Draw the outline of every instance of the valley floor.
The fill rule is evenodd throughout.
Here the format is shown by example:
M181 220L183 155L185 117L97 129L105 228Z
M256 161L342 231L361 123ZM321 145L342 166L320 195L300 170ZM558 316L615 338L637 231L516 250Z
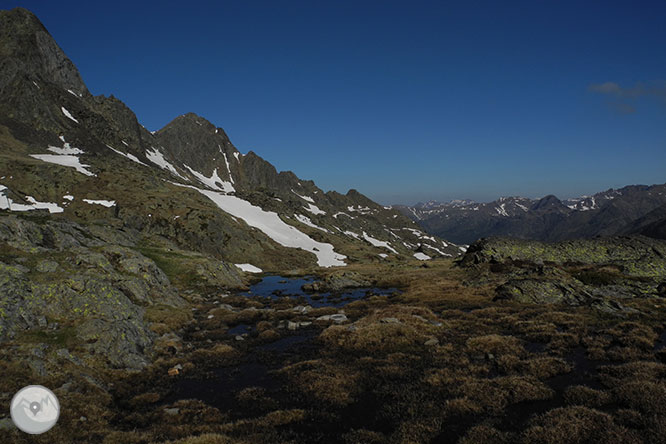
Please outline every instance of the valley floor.
M496 281L473 285L474 273L446 259L427 263L353 265L344 269L376 286L364 298L321 298L300 292L301 276L273 278L272 283L292 290L272 295L267 287L253 286L260 294L214 292L188 295L189 306L151 314L153 329L162 335L156 343L156 359L141 372L110 370L93 374L80 371L74 359L63 364L60 373L36 378L30 361L47 347L59 348L68 343L65 333L25 336L0 348L0 403L9 403L13 389L24 380L54 388L63 408L57 427L42 436L23 435L0 422L4 442L199 443L469 443L662 442L666 428L666 334L664 330L666 308L657 298L633 299L622 303L631 310L617 314L586 307L522 304L509 301L493 301ZM398 292L378 291L393 286Z

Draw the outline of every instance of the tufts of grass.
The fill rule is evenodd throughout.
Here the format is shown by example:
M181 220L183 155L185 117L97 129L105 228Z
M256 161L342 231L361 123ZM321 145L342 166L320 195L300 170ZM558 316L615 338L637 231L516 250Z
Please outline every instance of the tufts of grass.
M611 395L607 391L597 390L584 386L579 385L577 386L570 386L565 390L564 397L566 404L571 405L578 405L593 408L598 408L606 405L610 403L612 399Z
M610 415L599 411L580 406L571 406L573 407L558 408L550 411L533 420L528 428L522 433L521 440L522 444L559 444L564 443L577 444L590 443L594 442L599 443L604 442L622 444L632 444L640 441L635 433L615 423Z

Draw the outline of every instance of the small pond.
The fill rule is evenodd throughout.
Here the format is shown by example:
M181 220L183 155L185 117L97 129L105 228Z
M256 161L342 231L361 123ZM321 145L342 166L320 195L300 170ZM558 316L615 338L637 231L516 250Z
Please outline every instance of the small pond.
M250 349L244 359L236 365L211 369L205 379L186 377L174 379L171 393L166 397L165 402L173 402L179 399L198 399L208 404L223 410L233 409L238 392L249 387L258 387L269 392L280 391L282 383L281 378L274 373L287 361L306 352L312 351L316 346L313 340L318 334L319 330L315 325L284 334L275 341L258 345ZM327 307L341 308L354 301L373 295L391 296L400 293L396 288L360 288L350 289L337 293L322 292L318 293L307 292L302 289L303 285L314 282L316 278L312 276L289 278L277 275L269 275L252 285L249 290L237 294L246 297L271 299L292 298L302 305L309 305L314 308ZM230 337L250 335L254 330L254 325L242 323L234 326L227 333Z
M241 293L241 295L252 297L261 297L273 299L277 299L283 297L287 297L300 300L304 303L316 308L325 307L342 307L352 302L371 295L390 296L400 292L395 288L383 288L371 287L350 289L337 293L324 292L314 293L307 292L302 289L303 285L314 282L316 278L312 276L308 276L299 278L287 278L275 275L265 277L260 281L252 285L249 291Z

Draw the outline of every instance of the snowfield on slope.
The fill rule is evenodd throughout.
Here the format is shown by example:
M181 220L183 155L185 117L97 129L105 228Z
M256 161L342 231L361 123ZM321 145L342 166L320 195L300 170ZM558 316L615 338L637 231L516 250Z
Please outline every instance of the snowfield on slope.
M184 180L189 180L180 174L172 164L167 161L164 157L163 153L156 148L151 146L152 151L146 149L146 156L151 162L155 164L161 168L171 172L171 173Z
M245 272L254 273L262 273L262 269L251 264L247 263L243 264L233 264L240 269Z
M326 212L320 209L315 205L311 204L308 204L308 207L303 207L305 210L315 215L324 215L327 213Z
M109 208L116 205L115 199L114 201L104 200L103 200L81 199L85 202L92 205L92 204L104 206L108 208Z
M328 233L330 233L330 231L313 223L308 217L302 215L296 214L295 217L298 221L306 225L311 227L322 231Z
M320 267L345 266L346 256L335 252L333 245L316 241L294 227L281 220L277 213L269 211L265 211L259 207L237 197L209 190L205 190L192 186L180 184L175 185L193 188L213 201L219 208L233 216L243 219L247 224L258 229L280 245L291 248L299 248L311 252L317 256L317 262Z
M107 144L106 146L113 151L118 154L136 163L140 164L144 166L148 166L148 165L144 163L131 153L125 153L121 151L115 149L109 145Z
M223 181L219 176L217 172L217 168L215 168L211 176L212 177L207 177L203 174L199 172L184 164L185 168L187 168L201 183L214 190L226 192L234 192L235 190L233 186L230 182Z
M61 106L61 110L64 115L71 120L77 123L78 125L79 121L77 119L72 116L72 115L66 108L62 107Z
M374 238L369 235L364 231L363 232L363 238L368 242L374 246L377 247L383 247L396 254L398 254L398 252L393 248L391 246L388 242L379 240Z
M31 196L26 196L25 198L31 205L16 203L5 194L9 190L5 185L0 185L0 209L6 209L10 211L28 211L42 209L47 209L51 213L60 213L64 211L64 209L55 203L38 201Z

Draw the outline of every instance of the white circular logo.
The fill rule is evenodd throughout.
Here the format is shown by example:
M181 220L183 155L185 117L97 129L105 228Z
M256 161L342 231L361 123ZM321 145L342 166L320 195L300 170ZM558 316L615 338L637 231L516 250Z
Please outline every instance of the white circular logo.
M41 434L51 429L56 423L59 417L60 409L58 399L52 391L40 385L31 385L23 388L14 395L11 404L11 416L14 423L19 429L27 433L34 434Z

